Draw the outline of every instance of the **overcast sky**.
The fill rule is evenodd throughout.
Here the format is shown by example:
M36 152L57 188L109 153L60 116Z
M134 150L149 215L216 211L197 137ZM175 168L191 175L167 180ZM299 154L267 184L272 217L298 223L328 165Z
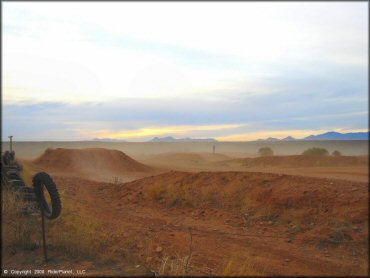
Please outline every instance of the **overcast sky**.
M211 137L221 140L234 141L273 137L282 138L289 135L298 138L333 130L343 132L368 131L368 2L362 2L171 2L33 2L4 2L2 13L2 54L3 140L13 134L16 140L87 140L97 137L144 141L156 136L207 138Z

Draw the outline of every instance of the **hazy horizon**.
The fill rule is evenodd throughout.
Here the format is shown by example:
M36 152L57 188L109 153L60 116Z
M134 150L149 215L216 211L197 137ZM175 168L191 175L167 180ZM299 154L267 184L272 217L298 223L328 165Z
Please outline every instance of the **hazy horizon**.
M214 138L219 141L254 141L261 138L274 137L280 139L289 136L300 138L332 131L344 133L368 131L368 2L362 2L166 2L4 2L3 7L3 34L2 140L6 143L8 135L13 135L16 141L87 141L96 138L120 139L135 142L145 142L154 137L197 138Z
M212 153L214 143L210 142L110 142L88 141L58 141L23 142L19 141L12 144L18 158L33 159L41 155L49 148L54 149L58 148L75 149L98 148L112 149L121 151L134 158L164 153ZM344 156L348 155L351 156L368 155L369 148L367 140L337 141L300 141L255 141L233 142L216 142L216 153L221 154L227 154L233 157L243 157L258 156L258 151L260 147L269 147L273 149L275 155L299 155L308 148L316 147L325 148L330 154L335 150L339 150ZM9 142L2 142L2 151L9 150Z
M279 141L290 142L289 141L282 140L288 137L293 137L293 141L314 141L312 142L319 141L369 141L366 139L313 139L315 140L310 139L306 139L306 137L300 138L296 138L292 136L288 136L284 138L278 138L270 136L266 138L260 138L253 140L230 141L218 140L214 138L203 138L181 137L166 136L160 137L155 136L147 140L141 140L143 141L135 140L116 139L108 138L94 138L82 140L32 140L34 141L28 140L18 140L13 137L12 140L14 142L110 142L114 143L115 142L139 143L154 142L150 141L156 138L161 139L169 137L176 140L185 139L193 139L191 140L198 139L202 140L211 139L216 140L216 142L232 143L233 142L237 143L250 142L258 142L260 141L268 143L269 142L274 142L267 139L276 139ZM9 142L9 138L6 140L2 139L2 143L6 143ZM199 143L196 141L190 141L193 143ZM310 134L313 135L321 135L319 134ZM198 141L201 143L206 141ZM182 143L182 140L177 142ZM212 143L211 141L207 143Z

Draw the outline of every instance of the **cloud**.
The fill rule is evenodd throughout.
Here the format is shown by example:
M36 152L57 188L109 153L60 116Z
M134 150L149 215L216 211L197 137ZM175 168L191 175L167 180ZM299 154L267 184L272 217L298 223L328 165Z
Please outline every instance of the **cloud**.
M3 4L3 102L4 134L17 134L19 138L30 139L62 138L69 140L90 139L100 130L112 136L122 136L124 132L136 140L154 132L175 134L180 130L184 136L233 138L264 131L286 131L297 132L338 129L359 129L367 127L368 79L367 3L245 3L239 2L195 3L191 2L163 3L103 2L87 3L31 3L16 2ZM203 129L208 126L220 127L216 129ZM219 128L226 125L231 128Z
M56 101L62 98L77 102L107 97L154 96L170 96L201 92L205 94L210 91L222 88L226 89L249 78L264 78L281 70L281 65L297 62L304 68L311 60L318 64L312 70L320 70L322 63L367 66L367 15L364 3L281 3L274 5L263 3L184 3L55 3L4 3L4 82L7 87L25 88L17 93L5 91L4 99L31 98L27 91L33 90L32 98L42 99L42 94L36 91L48 91L47 101ZM187 20L191 14L192 21Z
M367 44L367 3L274 3L196 3L183 2L179 3L32 3L4 3L6 26L15 21L19 22L27 32L35 36L58 40L68 39L81 40L86 38L86 29L92 30L97 29L117 37L122 35L144 40L179 46L211 52L235 55L247 62L259 62L286 59L303 59L319 57L338 62L366 64ZM107 37L96 31L95 40L104 41Z

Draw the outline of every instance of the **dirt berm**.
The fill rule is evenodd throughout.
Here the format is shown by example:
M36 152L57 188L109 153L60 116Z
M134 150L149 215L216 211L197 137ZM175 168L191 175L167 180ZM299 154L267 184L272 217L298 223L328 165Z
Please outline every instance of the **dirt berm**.
M273 156L250 158L245 158L235 159L219 162L220 165L224 165L235 164L247 167L267 167L265 166L274 167L329 167L352 166L368 166L368 156L336 156L338 157L330 156L316 156L294 155L289 156Z
M110 200L132 198L138 203L145 203L147 207L152 202L162 204L168 208L179 207L186 207L205 210L214 209L223 210L238 214L247 214L250 220L255 222L264 221L271 221L274 225L286 229L292 223L303 230L298 233L301 238L329 240L334 237L365 240L368 232L367 225L368 208L367 203L368 183L295 176L265 173L243 172L209 172L191 173L172 171L163 174L134 181L126 184L118 189L114 186ZM358 227L362 229L361 233L355 232ZM345 213L350 208L351 213ZM218 219L214 214L213 219Z
M99 176L119 176L136 173L144 173L151 172L152 168L141 163L133 159L122 152L117 150L112 150L100 148L72 149L59 148L55 149L48 149L39 157L32 162L36 167L41 167L50 171L72 175L89 175L94 177Z

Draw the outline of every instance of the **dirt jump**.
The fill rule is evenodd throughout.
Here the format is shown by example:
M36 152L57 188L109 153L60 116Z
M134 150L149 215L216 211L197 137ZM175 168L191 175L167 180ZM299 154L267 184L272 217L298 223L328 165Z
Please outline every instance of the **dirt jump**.
M115 177L125 180L130 179L130 177L140 177L153 172L154 169L137 161L120 151L101 148L71 149L57 148L55 149L48 149L39 157L29 164L34 166L34 167L46 169L59 174L73 176L82 176L91 179L106 181L110 181Z

